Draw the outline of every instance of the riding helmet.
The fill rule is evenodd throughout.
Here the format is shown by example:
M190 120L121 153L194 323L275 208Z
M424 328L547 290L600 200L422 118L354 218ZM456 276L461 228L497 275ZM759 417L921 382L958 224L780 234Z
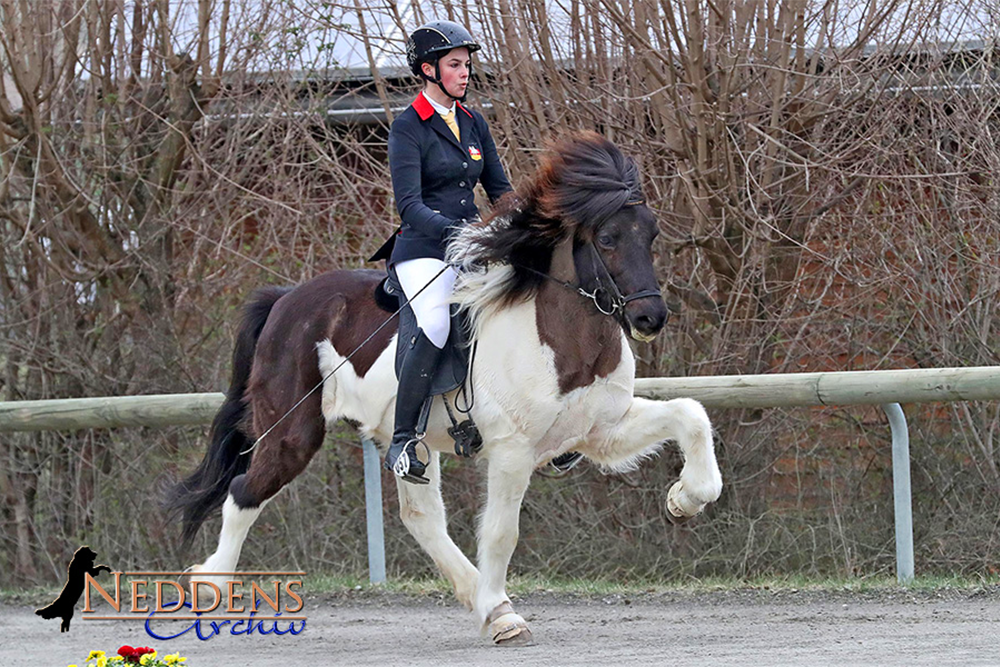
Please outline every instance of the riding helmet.
M407 63L415 76L424 77L421 67L422 63L429 62L435 63L443 54L453 49L463 47L468 48L470 54L481 49L481 45L476 42L468 30L459 24L451 21L433 21L417 28L408 38L406 46Z

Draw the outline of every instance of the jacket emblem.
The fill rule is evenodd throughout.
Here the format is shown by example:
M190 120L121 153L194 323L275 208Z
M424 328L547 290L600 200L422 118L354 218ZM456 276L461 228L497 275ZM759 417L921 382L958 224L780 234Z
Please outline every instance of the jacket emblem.
M468 149L470 156L473 160L481 160L482 158L479 149L474 146L469 145Z

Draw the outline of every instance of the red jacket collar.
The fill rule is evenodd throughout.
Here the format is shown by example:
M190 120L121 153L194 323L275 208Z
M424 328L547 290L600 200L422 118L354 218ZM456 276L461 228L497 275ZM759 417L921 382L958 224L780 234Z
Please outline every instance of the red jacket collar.
M422 121L426 121L433 115L434 111L433 107L423 94L423 92L420 92L412 104L413 107Z
M421 91L413 102L412 105L422 121L426 121L435 113L434 108ZM456 101L456 107L466 113L471 118L472 114L459 103Z

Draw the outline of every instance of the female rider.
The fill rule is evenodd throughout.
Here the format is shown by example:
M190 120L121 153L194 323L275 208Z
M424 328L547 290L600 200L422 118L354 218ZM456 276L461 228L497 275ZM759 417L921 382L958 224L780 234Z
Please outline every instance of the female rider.
M407 350L399 372L393 435L384 466L408 482L426 484L425 465L416 455L416 425L450 331L449 300L458 274L444 263L445 246L454 232L478 216L473 187L480 182L492 203L511 189L486 122L480 114L463 106L471 72L470 55L481 48L464 27L449 21L435 21L417 28L407 40L407 61L412 73L424 80L424 88L411 105L393 121L388 138L388 154L394 195L402 223L388 258L417 321L418 335ZM385 247L375 257L384 258Z

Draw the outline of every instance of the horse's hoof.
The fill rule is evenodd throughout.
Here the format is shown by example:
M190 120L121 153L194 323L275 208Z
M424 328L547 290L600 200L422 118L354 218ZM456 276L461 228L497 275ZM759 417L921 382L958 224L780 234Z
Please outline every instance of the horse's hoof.
M523 618L514 612L512 605L508 600L496 606L487 618L489 633L494 643L499 646L525 646L533 643L533 637Z
M685 523L698 514L704 505L693 505L688 497L684 494L682 482L678 481L672 485L668 492L668 495L666 503L667 515L670 521L675 525L679 525Z
M685 524L689 522L693 517L673 514L675 513L670 510L669 503L668 504L667 513L667 517L671 524L677 526Z
M523 623L512 623L501 628L495 631L491 628L494 643L498 646L524 646L533 645L533 636L529 628Z

